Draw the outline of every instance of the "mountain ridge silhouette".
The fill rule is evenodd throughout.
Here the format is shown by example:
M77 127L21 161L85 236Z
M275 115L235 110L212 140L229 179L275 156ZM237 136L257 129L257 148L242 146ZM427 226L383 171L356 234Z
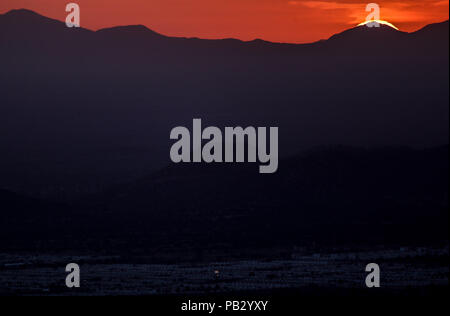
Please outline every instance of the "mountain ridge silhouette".
M306 45L319 43L323 41L327 41L331 39L335 39L354 32L365 31L374 33L374 31L391 31L388 33L397 34L416 34L421 32L428 31L433 28L437 27L444 28L446 24L448 30L448 20L445 21L429 24L413 32L405 32L393 29L394 28L384 25L380 25L380 27L374 27L370 28L364 25L353 27L332 35L327 39L318 40L313 42L307 43L272 42L257 38L251 40L245 41L238 39L231 38L215 39L203 39L196 37L175 37L167 36L153 30L142 24L130 25L120 25L111 27L101 28L95 31L82 27L77 29L94 33L117 32L125 32L130 33L134 31L143 34L146 32L156 37L171 39L188 39L193 40L216 41L232 40L244 43L253 43L255 42L273 44L300 45ZM65 23L56 19L49 18L34 11L26 9L14 9L0 15L1 16L13 19L23 19L34 23L38 22L62 26L66 24Z
M0 157L3 166L0 187L36 192L59 192L60 187L74 192L88 187L94 177L96 188L124 181L167 165L170 146L169 133L174 126L191 126L193 118L201 117L207 126L278 126L280 130L280 156L289 156L301 149L324 145L377 146L394 145L424 148L448 143L448 22L431 25L418 32L406 34L381 27L377 30L361 27L347 31L329 40L306 44L283 44L256 40L248 42L233 39L211 40L166 37L141 26L117 27L95 32L83 29L67 28L63 22L48 19L30 11L20 10L0 15L0 90L1 94L0 121L0 144L6 153ZM19 181L23 178L29 179L25 189ZM130 151L122 148L136 148Z
M422 242L430 236L430 240L443 240L441 235L448 232L448 146L430 150L425 149L448 143L449 110L448 21L406 34L381 27L377 30L359 27L336 35L329 40L306 44L283 44L257 40L246 42L232 39L210 40L165 37L142 26L126 26L97 31L68 28L61 22L45 18L28 11L16 11L0 16L0 176L0 187L24 196L0 190L0 203L6 204L0 231L2 245L16 247L18 239L31 240L60 240L61 249L76 245L86 247L85 240L101 242L114 235L126 249L141 237L145 244L168 245L185 240L192 244L209 245L224 242L238 245L247 242L261 245L323 240L350 242L373 238L380 242ZM255 165L173 165L169 159L171 129L178 126L192 127L192 118L201 118L205 126L278 126L280 131L279 147L280 159L279 172L271 176L260 176ZM43 197L74 203L87 194L95 200L75 208L38 202L26 196ZM346 146L299 156L293 155L313 147L340 145ZM116 191L104 190L117 185Z

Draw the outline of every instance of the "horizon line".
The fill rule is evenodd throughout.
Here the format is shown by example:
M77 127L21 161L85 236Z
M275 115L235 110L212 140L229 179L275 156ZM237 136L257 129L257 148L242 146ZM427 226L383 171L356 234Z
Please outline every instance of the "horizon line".
M333 34L326 38L319 39L315 41L298 43L292 42L282 42L272 41L266 40L262 38L255 38L251 40L243 40L238 38L232 37L210 38L180 36L174 36L166 35L146 26L148 25L137 23L138 24L133 24L115 25L96 29L92 29L81 26L78 28L93 32L97 32L110 29L122 27L128 27L137 26L144 27L148 30L166 38L190 39L207 40L213 41L228 40L234 40L239 41L245 43L250 43L256 41L263 41L269 43L277 44L298 45L305 45L312 44L327 40L334 36L343 32L357 28L366 24L371 21L365 21L336 33ZM16 9L11 9L2 13L0 11L0 15L5 15L15 11L23 11L30 12L37 15L47 19L59 22L65 24L65 22L58 19L47 16L33 10L25 8L20 8ZM387 22L387 26L388 26L399 32L410 34L415 33L431 25L439 24L449 22L449 19L448 19L438 22L429 23L421 27L416 30L411 32L403 31L395 27L390 26L388 21L382 21Z

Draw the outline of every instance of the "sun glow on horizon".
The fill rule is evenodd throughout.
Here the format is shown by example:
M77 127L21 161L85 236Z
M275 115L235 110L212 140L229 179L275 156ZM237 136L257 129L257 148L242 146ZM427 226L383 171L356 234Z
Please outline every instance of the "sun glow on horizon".
M370 15L375 19L390 21L396 26L388 25L395 30L399 29L404 32L414 32L430 24L449 20L449 0L387 0L366 2L354 0L238 0L150 0L108 0L105 6L106 0L77 0L68 2L76 2L80 7L82 28L97 30L116 26L141 24L154 31L170 37L194 37L208 39L234 38L245 41L250 41L259 38L271 42L294 43L310 43L325 39L353 27L366 20L369 13L365 9L367 3L378 3L380 7L380 15ZM0 0L0 15L14 9L24 8L49 18L65 21L67 14L61 0Z
M366 24L371 23L375 22L383 25L386 25L397 30L398 32L399 30L399 28L398 28L392 24L386 21L380 20L369 20L371 21L366 21L359 24L356 26L368 25Z

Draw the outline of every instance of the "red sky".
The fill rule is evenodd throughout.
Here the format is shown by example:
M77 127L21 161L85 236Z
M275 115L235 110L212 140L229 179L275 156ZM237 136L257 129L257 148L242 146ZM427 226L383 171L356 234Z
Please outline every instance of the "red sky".
M260 38L271 41L303 43L327 38L334 34L364 21L367 14L365 10L366 4L373 1L381 6L381 19L389 21L404 31L414 31L427 24L447 20L449 16L449 0L365 0L322 0L318 1L312 0L0 0L0 14L13 9L24 8L32 10L44 15L64 21L66 16L65 5L70 2L79 3L81 10L81 27L93 29L119 25L142 24L164 35L209 38L226 38L231 37L246 40Z

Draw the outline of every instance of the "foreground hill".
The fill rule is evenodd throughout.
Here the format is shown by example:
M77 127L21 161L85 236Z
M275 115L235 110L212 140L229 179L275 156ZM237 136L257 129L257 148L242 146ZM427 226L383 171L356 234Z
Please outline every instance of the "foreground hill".
M121 223L141 227L147 227L152 231L166 229L174 234L205 234L214 239L230 239L239 242L250 239L255 242L260 238L277 242L287 240L299 242L311 235L316 240L329 240L351 241L355 237L366 242L372 239L385 242L414 239L416 229L421 231L419 240L426 240L449 229L434 230L448 215L448 147L422 151L398 148L372 150L338 147L330 149L312 151L284 161L278 173L274 175L262 175L257 173L256 166L200 166L181 165L167 168L152 176L108 192L97 200L113 219L117 215Z
M384 245L442 243L448 240L448 147L420 150L402 148L368 149L338 147L310 151L283 161L279 173L272 175L258 175L256 166L177 165L166 168L149 176L84 199L69 207L62 205L44 209L35 202L28 207L11 208L4 207L5 199L0 200L3 219L0 227L3 234L2 247L20 244L21 239L28 248L41 240L50 247L102 249L125 251L138 248L183 247L189 249L214 247L220 245L238 249L248 247L256 249L273 246L306 245L318 244L329 245L380 244Z

